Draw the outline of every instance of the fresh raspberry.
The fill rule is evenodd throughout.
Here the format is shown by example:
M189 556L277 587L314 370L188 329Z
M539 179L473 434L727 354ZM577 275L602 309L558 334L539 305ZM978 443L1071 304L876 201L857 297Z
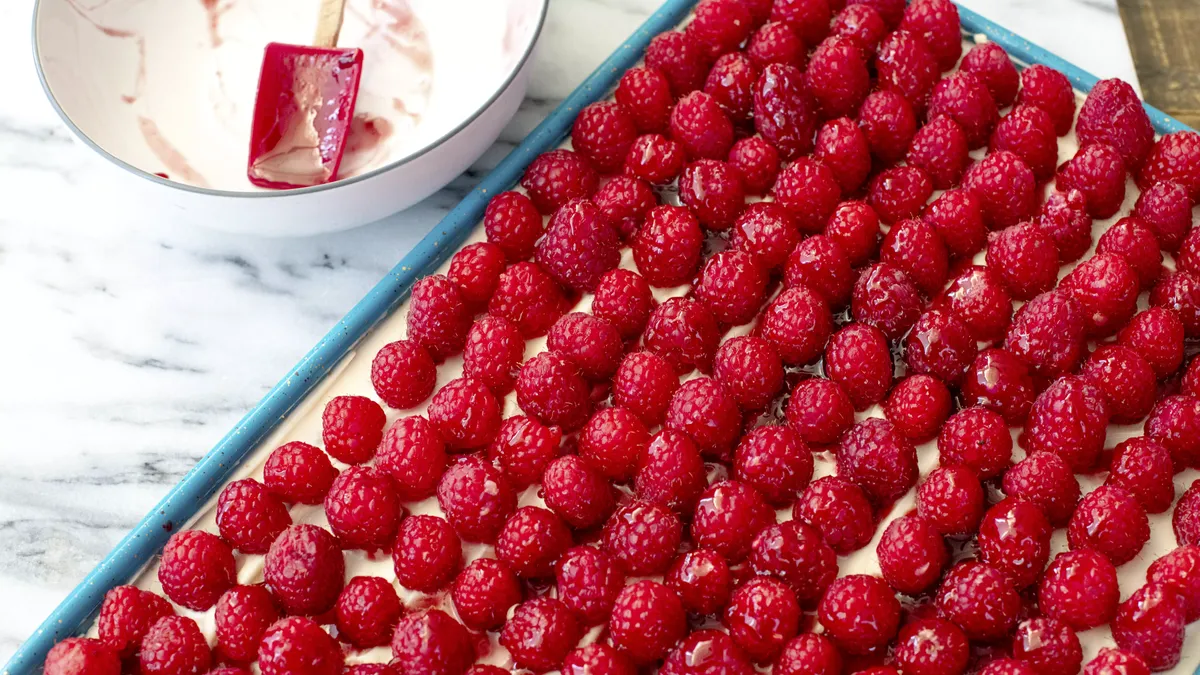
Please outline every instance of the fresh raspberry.
M855 278L849 260L838 244L824 235L813 235L800 242L792 251L788 258L785 270L785 285L790 288L803 285L819 293L831 307L844 307L850 299Z
M434 361L440 361L461 351L466 339L472 317L465 300L457 285L444 275L437 274L426 277L416 282L413 287L407 317L407 333L410 342L423 346ZM433 379L433 371L419 354L413 355L411 346L402 352L388 356L388 360L382 363L379 378L372 376L372 381L388 382L386 392L390 394L400 388L416 390L405 407L411 407L429 394L416 399L416 394L425 390ZM400 378L394 371L408 374Z
M1076 630L1085 630L1108 623L1116 615L1120 594L1116 569L1106 557L1090 548L1059 553L1045 570L1038 591L1039 606L1043 614L1061 622Z
M686 615L678 596L666 586L654 581L644 580L626 586L617 597L609 622L610 635L614 646L623 650L637 663L646 664L664 657L687 633Z
M952 398L948 388L941 380L928 375L914 374L901 379L893 388L883 403L883 411L886 418L891 421L898 431L914 443L924 443L934 438L950 413L952 402Z
M727 249L711 257L704 265L693 288L694 296L706 305L718 321L726 325L739 325L751 321L757 314L763 302L768 281L768 272L762 267L755 254L735 249Z
M765 409L783 387L784 373L781 361L773 346L764 339L754 336L740 336L723 341L714 358L713 376L736 401L741 409L750 411Z
M957 384L976 356L976 342L967 325L949 311L931 308L920 316L905 340L905 354L910 372L930 374L950 384Z
M757 132L777 149L784 160L793 160L810 153L813 147L813 137L819 121L816 109L816 104L807 88L803 72L795 65L784 63L772 63L765 66L756 84L753 99L753 116Z
M837 35L856 39L867 53L873 53L882 39L888 33L888 27L876 9L865 3L849 3L836 13L830 28L831 35Z
M336 459L348 464L360 464L368 461L374 457L382 439L387 417L380 405L365 396L335 396L326 405L322 414L322 437L326 452ZM427 394L432 392L432 385Z
M941 534L927 521L915 514L894 519L884 531L877 547L877 554L883 577L892 588L898 592L910 595L917 595L931 588L940 577L949 560L947 549Z
M980 675L1037 675L1032 667L1024 662L1011 658L1003 657L991 661L980 671Z
M842 477L830 476L815 480L797 501L793 510L793 517L815 527L833 550L842 556L864 547L874 535L875 523L873 511L865 493L856 485Z
M875 256L880 240L880 230L878 216L865 202L851 201L841 203L835 210L825 226L824 234L842 249L852 266L860 266Z
M770 21L760 26L750 37L744 51L758 69L763 69L772 64L784 64L803 69L807 56L807 49L803 41L790 26L782 22Z
M1193 132L1176 132L1162 137L1155 142L1138 176L1138 185L1144 188L1166 181L1177 183L1188 191L1193 202L1200 198L1200 134Z
M863 129L871 149L872 154L885 164L893 163L904 157L917 130L917 119L912 104L898 92L885 89L874 92L867 96L859 110L858 117L859 126Z
M541 671L550 670L561 666L565 657L578 642L581 631L571 610L559 599L545 596L530 599L518 605L500 633L499 642L512 655L516 666Z
M774 576L786 583L800 602L809 606L819 600L838 573L837 553L823 540L819 530L799 520L792 520L770 526L760 532L753 540L749 563L756 574Z
M517 497L512 487L497 468L477 455L471 455L463 458L449 466L439 481L437 488L437 502L457 534L466 541L483 542L492 542L516 507Z
M373 359L371 370L371 381L378 396L391 408L404 409L414 407L432 393L436 378L436 366L430 352L416 340L403 340L386 344ZM363 413L379 419L383 418L382 414Z
M690 513L707 484L706 471L698 446L685 434L667 428L654 435L643 452L635 482L636 495L641 499L662 505L680 514Z
M1193 274L1200 272L1200 230L1193 229L1186 235L1181 243L1179 251L1174 256L1177 269Z
M972 47L963 58L959 65L961 70L975 74L980 78L988 89L998 107L1003 108L1010 106L1016 99L1020 85L1020 77L1011 59L1003 47L993 42L988 41Z
M1174 471L1170 453L1163 445L1144 437L1133 437L1119 444L1114 451L1111 467L1106 483L1124 488L1132 494L1148 513L1162 513L1169 509L1175 499L1175 490L1173 480ZM1121 349L1111 347L1107 349Z
M631 239L643 222L646 213L659 202L654 191L646 181L631 175L616 175L608 178L593 197L592 201L600 211L616 228L623 242Z
M654 305L654 299L650 288L646 280L635 272L618 268L605 274L599 281L593 298L591 310L595 317L602 319L616 328L622 338L628 339L638 336L645 327Z
M839 675L843 669L843 659L838 649L826 636L814 633L802 633L787 643L773 670L776 675ZM854 7L863 5L849 5Z
M1070 82L1064 74L1047 66L1036 64L1023 70L1020 76L1021 87L1017 100L1017 105L1029 105L1039 107L1049 114L1053 120L1057 135L1062 136L1069 132L1074 122L1076 101L1074 91Z
M113 650L98 639L84 637L69 637L55 644L46 655L43 671L46 675L119 675L122 671L120 656Z
M423 417L414 416L399 419L388 429L381 444L375 463L376 468L389 474L394 481L399 498L403 501L416 501L433 495L438 481L448 461L444 443L434 426Z
M684 30L711 58L735 50L749 36L755 25L750 8L741 0L705 0L696 7L691 21Z
M783 362L788 365L804 365L817 359L832 331L832 316L828 305L823 298L803 285L785 290L770 303L763 312L759 326L762 336L776 348Z
M971 535L975 533L984 514L985 496L979 478L971 468L961 465L942 465L932 470L916 491L916 514L937 532L944 535L959 536Z
M956 564L949 570L937 594L935 604L940 616L958 625L970 639L984 641L993 640L1005 636L1017 621L1021 605L1021 599L1002 572L984 563L968 560Z
M1154 406L1144 426L1146 435L1168 449L1177 468L1200 466L1200 398L1184 395L1176 395L1163 398Z
M923 302L917 287L899 268L885 263L877 263L863 270L854 287L851 307L853 320L879 328L889 340L900 339L918 319Z
M1176 371L1181 363L1183 355L1184 327L1176 312L1163 307L1152 307L1135 315L1117 336L1119 344L1129 347L1140 354L1154 370L1158 377L1162 378Z
M171 536L163 549L158 572L158 579L166 596L178 605L197 611L204 611L212 607L226 590L236 583L235 560L230 546L216 535L200 530L182 530Z
M646 348L668 362L679 372L687 372L695 368L708 369L720 337L717 321L708 308L697 300L681 297L673 297L659 305L652 313L643 336L643 342Z
M535 206L543 215L550 215L567 202L576 199L588 199L597 190L599 179L597 173L581 155L568 150L556 149L541 154L529 164L520 182Z
M1200 393L1200 359L1192 358L1189 362L1183 373L1180 384L1181 388L1179 392L1191 396L1195 396Z
M907 218L915 218L923 209L933 192L933 184L929 176L920 168L913 166L903 166L887 169L877 175L869 184L867 199L869 204L879 215L882 221L892 224Z
M1172 524L1177 543L1181 546L1192 545L1200 545L1200 484L1193 482L1180 498L1174 509L1172 516Z
M820 232L842 198L836 178L831 169L820 162L806 157L802 157L785 167L780 173L773 188L774 199L791 214L800 232L811 234Z
M403 675L414 675L418 673L435 673L449 675L457 675L466 671L476 659L475 643L469 632L457 621L441 610L431 608L407 614L400 619L391 642L393 663L398 665Z
M957 258L964 258L972 256L984 247L987 239L987 229L984 224L981 203L975 195L966 189L954 188L941 194L926 207L920 217L935 228L950 255Z
M770 15L771 21L778 21L789 25L806 44L817 44L828 34L830 21L832 16L828 0L775 0Z
M1054 123L1049 114L1040 108L1028 105L1016 106L1012 111L1000 119L991 137L989 144L989 152L1011 151L1026 163L1039 181L1048 179L1054 175L1057 164L1058 149Z
M576 616L586 626L602 624L610 614L617 595L625 584L625 573L620 563L606 552L591 546L577 546L565 552L555 566L557 596Z
M429 515L415 515L404 519L400 526L392 553L394 568L398 581L407 588L424 593L432 593L442 588L453 579L462 563L461 543L450 524L441 517Z
M1154 404L1157 391L1154 372L1141 356L1129 348L1115 345L1105 345L1098 348L1082 366L1081 375L1103 391L1109 409L1112 422L1118 424L1129 424L1142 420L1150 411Z
M1087 664L1083 671L1084 675L1149 675L1151 671L1141 657L1131 652L1109 647L1100 648L1099 654Z
M120 656L127 657L137 652L143 638L151 626L160 618L174 614L174 609L165 599L148 591L143 591L131 585L113 587L106 593L97 619L99 639Z
M714 629L704 629L691 632L667 657L662 667L658 672L662 675L753 675L756 671L743 651L728 634Z
M374 663L360 663L347 667L343 672L347 675L395 675L399 671L390 664ZM508 671L502 671L498 674L490 670L496 666L481 665L475 666L467 671L467 675L503 675ZM210 675L249 675L249 671L242 673L235 672L231 673L218 673L210 670Z
M1057 675L1067 673L1078 673L1082 663L1082 648L1073 628L1052 618L1037 617L1022 621L1017 627L1013 642L1013 653L1014 657L1030 665L1038 675Z
M495 290L499 276L505 267L506 257L502 249L495 244L488 242L477 242L463 246L451 259L447 277L456 284L462 297L470 308L485 307Z
M451 589L451 597L458 615L468 627L477 630L495 630L505 622L509 608L521 601L523 592L519 580L506 563L493 558L479 558L468 564L456 577Z
M1151 289L1162 274L1162 257L1155 234L1145 222L1136 217L1126 217L1119 220L1101 235L1097 247L1097 253L1118 255L1125 259L1137 274L1142 289Z
M655 36L648 45L645 52L645 64L647 68L660 71L667 79L670 84L671 92L675 97L680 97L701 87L707 70L707 61L704 48L695 41L691 36L679 31L668 31Z
M1033 222L1035 227L1051 239L1057 251L1060 263L1075 261L1088 252L1092 244L1092 218L1087 212L1084 194L1075 188L1064 191L1053 191L1042 206Z
M1194 617L1200 616L1200 577L1197 573L1200 562L1200 548L1192 545L1183 545L1173 550L1151 563L1147 571L1146 578L1149 583L1160 583L1175 591L1184 599L1186 616L1188 622L1195 621Z
M1076 131L1080 146L1101 143L1109 145L1119 153L1127 166L1135 169L1141 166L1154 143L1155 132L1141 101L1131 85L1118 79L1106 79L1098 82L1092 87L1079 111Z
M543 480L543 495L547 505L573 528L588 529L604 521L613 510L615 502L613 491L606 477L578 455L566 455L555 460L547 467Z
M684 161L684 150L678 143L656 133L639 136L632 144L626 157L623 169L624 174L640 179L652 185L661 186L672 182L681 172Z
M832 36L823 40L813 53L805 71L806 82L824 117L830 119L855 114L868 94L871 83L866 61L859 44L851 37Z
M1055 377L1073 370L1080 359L1083 345L1084 321L1082 308L1072 296L1056 291L1050 291L1036 296L1017 311L1005 339L1005 348L1027 364L1033 373L1045 377Z
M604 642L595 642L589 645L575 649L565 657L561 671L564 675L636 675L637 671L624 653ZM505 669L504 673L510 672Z
M666 416L665 427L688 434L696 443L704 456L715 458L727 458L741 431L741 415L734 396L714 379L702 377L685 381L672 397Z
M1184 237L1190 231L1193 222L1191 196L1188 189L1175 182L1163 181L1144 187L1135 204L1132 215L1144 221L1154 232L1162 249L1170 251L1176 250Z
M1040 452L1054 452L1061 455L1075 471L1086 471L1094 466L1105 442L1109 411L1102 391L1085 379L1075 376L1065 376L1054 382L1035 399L1026 424L1023 445L1029 454Z
M724 230L732 227L745 202L744 192L738 170L726 162L711 159L702 159L684 167L678 183L680 201L690 209L705 228L712 230Z
M713 551L705 549L697 549L680 555L665 575L664 583L678 594L686 610L702 615L711 615L722 609L729 599L733 583L733 579L727 563L721 555Z
M984 515L979 527L977 538L981 560L1004 573L1018 589L1027 588L1037 581L1049 558L1051 536L1053 528L1039 507L1029 502L1010 497L991 507Z
M638 134L638 130L632 117L619 102L609 101L602 101L587 105L579 111L574 121L571 133L572 145L575 151L589 161L592 166L602 173L611 173L620 169L631 144Z
M1125 259L1114 254L1099 253L1083 262L1062 280L1059 289L1075 297L1084 311L1086 335L1103 337L1113 334L1129 320L1135 312L1139 285L1137 274Z
M541 352L525 363L518 374L516 386L517 401L522 410L547 425L561 427L566 431L574 430L586 422L590 411L589 387L576 365L566 357L556 352Z
M1030 455L1007 471L1003 478L1003 491L1009 496L1027 500L1040 507L1053 525L1058 528L1068 523L1080 497L1080 486L1067 462L1061 455L1051 452L1045 452Z
M944 114L957 122L965 134L969 147L973 149L985 146L999 120L999 114L995 103L981 78L971 73L960 72L940 81L932 90L929 103L928 118L933 119Z
M394 588L385 578L372 576L356 576L348 582L339 597L335 607L338 636L360 648L368 648L387 645L391 638L393 630L404 609Z
M990 154L969 168L964 176L963 185L980 200L985 221L992 229L1007 228L1033 216L1037 208L1036 182L1033 173L1017 155L1005 150ZM1049 250L1054 251L1052 243Z
M875 61L879 88L896 91L906 99L918 115L924 112L938 83L939 70L936 58L922 38L905 30L896 30L883 39L878 48Z
M547 336L547 347L565 356L577 365L584 377L593 380L605 380L612 377L620 361L623 350L621 335L613 325L604 320L583 312L572 312L561 317L550 330Z
M433 397L427 409L428 418L450 449L462 451L484 447L494 439L500 423L500 407L495 398L483 382L469 377L461 377L446 383Z
M691 525L692 540L697 546L711 549L722 555L732 563L740 562L749 553L753 539L762 530L774 522L774 513L761 494L747 484L737 480L726 480L714 484L704 491L695 509Z
M620 79L614 94L615 101L621 105L638 130L644 133L660 132L666 129L671 107L674 103L668 79L662 71L647 67L637 67L626 70Z
M628 354L623 359L614 376L612 386L614 403L630 410L640 417L647 426L659 425L663 421L672 396L679 385L678 377L670 363L652 352L642 351Z
M264 573L265 582L283 610L289 614L316 615L332 608L344 585L344 558L337 541L328 531L312 524L296 524L291 526L277 538L266 555Z
M897 431L888 420L878 418L868 418L856 424L843 435L837 453L838 474L862 488L873 501L880 504L890 502L905 493L915 484L918 472L916 453L913 445Z
M891 388L894 368L890 349L886 337L878 328L863 323L850 323L831 337L825 350L824 369L829 379L841 385L857 410L863 410L881 401Z
M716 60L708 74L702 90L715 100L731 121L741 124L750 122L753 102L753 90L759 75L759 70L748 56L738 50L721 56ZM713 2L736 4L741 0L706 0L705 5ZM694 21L689 26L695 25Z
M1012 302L1011 297L999 279L990 268L982 266L969 266L950 282L946 289L934 302L934 309L947 312L959 320L975 340L990 341L1002 338L1009 327L1012 317Z
M789 426L796 430L807 443L819 445L828 445L836 442L843 432L854 422L854 407L849 397L839 384L823 378L810 378L797 384L791 393L785 412Z
M459 617L470 627L476 630L495 630L504 623L509 608L522 600L522 589L516 576L506 563L493 558L479 558L468 564L455 578L451 591L451 596Z
M210 648L196 621L188 617L170 615L161 618L151 626L144 637L138 653L138 671L144 675L199 675L209 670L212 658ZM81 658L81 673L102 672L110 666L93 651ZM312 663L307 671L324 675L340 672L340 667L336 670L320 668L321 663ZM260 665L262 672L268 675L275 675L270 668L272 662L264 659ZM99 666L96 671L89 670L92 665ZM333 642L326 633L326 639Z
M1169 587L1162 584L1151 582L1139 589L1121 604L1111 624L1112 633L1118 647L1141 657L1152 671L1168 670L1179 662L1185 637L1185 603L1182 597Z
M489 314L504 317L516 325L524 338L543 336L550 327L565 311L567 303L560 288L551 276L536 263L520 262L509 266L501 276L496 291L489 304Z
M324 501L324 507L330 526L343 548L357 548L369 551L384 548L391 544L396 533L401 506L393 480L385 473L369 466L353 466L342 472L334 482Z
M289 526L292 521L286 507L278 497L270 492L259 482L251 478L231 482L220 494L217 505L216 520L221 537L243 553L266 553L276 536Z
M255 660L263 636L269 627L280 618L280 613L271 595L263 585L250 586L236 586L225 593L214 608L214 627L217 655L225 660L241 663L249 663ZM347 635L348 639L358 640L359 635L354 632L358 624L352 626L350 621L343 622L339 615L339 633ZM391 624L384 627L383 645L390 634ZM398 599L394 603L395 612L392 621L399 616L400 607ZM377 615L384 615L387 611L379 611ZM384 582L389 591L392 587Z
M620 260L620 239L614 226L592 201L572 200L559 208L551 218L545 234L538 242L535 258L558 282L577 291L592 291L601 277L610 270L616 268Z
M1074 157L1060 166L1057 173L1055 184L1058 190L1078 189L1084 196L1088 213L1095 219L1105 219L1114 215L1119 209L1125 198L1126 168L1121 157L1111 146L1098 143L1082 147Z
M632 245L633 257L639 271L651 286L664 287L676 286L690 281L701 260L704 235L696 218L685 208L674 206L659 206L649 212Z
M845 652L851 654L868 654L887 645L896 634L900 621L901 607L892 590L881 578L863 574L854 574L836 579L828 588L819 605L818 616L827 636L831 639Z
M773 184L780 169L781 160L775 148L759 136L750 136L736 141L731 148L727 160L729 166L733 168L741 179L742 186L747 194L758 195L765 194Z
M799 627L800 608L795 595L789 586L778 580L766 577L756 577L735 589L723 614L723 622L734 642L754 661L761 663L769 663L779 656L786 642L796 635Z
M1175 310L1182 322L1186 337L1200 337L1200 275L1184 271L1176 271L1165 276L1153 289L1150 296L1151 305Z
M763 426L755 429L742 438L736 449L734 467L735 476L758 490L769 503L778 506L791 504L812 478L813 464L811 453L800 436L787 426Z
M638 462L650 439L646 425L636 414L619 405L599 411L593 415L582 429L578 438L580 456L587 460L592 467L603 475L616 481L628 481L637 471Z
M1035 396L1034 385L1026 364L1011 352L1005 349L994 348L982 351L968 369L961 386L964 405L978 405L995 411L1001 415L1009 425L1018 425L1024 422Z
M526 260L533 255L537 239L541 236L544 228L542 217L533 203L525 194L513 191L499 193L489 201L483 219L487 240L499 246L510 261Z
M1068 539L1071 549L1090 548L1097 550L1118 566L1134 558L1150 536L1148 519L1145 510L1128 490L1114 485L1104 485L1084 496L1071 519L1068 529Z
M866 136L856 123L847 116L826 122L817 133L813 156L831 170L843 194L854 194L866 182L871 170L871 149Z
M503 396L513 389L516 373L524 356L525 343L517 326L504 317L496 315L485 315L475 322L469 332L463 355L463 374L469 379L482 383L497 397Z
M496 557L509 565L517 576L526 579L546 578L553 576L553 566L557 560L572 544L572 536L565 523L550 510L534 506L525 506L516 510L504 525L496 540Z
M733 142L733 125L716 99L709 94L701 91L694 91L679 100L672 110L669 122L669 136L680 144L690 158L722 159L727 156Z
M957 64L962 53L962 42L960 22L957 7L948 0L917 0L906 8L899 28L921 38L936 58L938 70L947 71Z
M964 633L952 623L936 618L909 620L901 629L897 638L895 657L903 672L912 675L959 675L965 671L970 655L970 645Z
M939 115L916 132L906 156L907 165L923 170L930 180L934 188L942 190L949 189L959 183L970 161L968 154L969 144L965 133L956 121L948 115Z

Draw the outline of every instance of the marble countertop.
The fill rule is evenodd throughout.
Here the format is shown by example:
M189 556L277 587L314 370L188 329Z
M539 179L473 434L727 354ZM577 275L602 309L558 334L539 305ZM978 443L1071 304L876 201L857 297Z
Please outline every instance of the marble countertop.
M0 386L0 613L0 662L4 662L63 597L208 449L420 238L559 101L656 7L656 0L554 0L544 31L527 99L496 145L450 186L405 212L351 232L298 240L258 240L187 228L168 221L133 216L103 162L72 137L44 99L32 65L29 35L32 0L0 2L0 59L6 64L0 112L0 313L0 348L9 355ZM962 3L1099 76L1136 80L1115 0L969 0Z

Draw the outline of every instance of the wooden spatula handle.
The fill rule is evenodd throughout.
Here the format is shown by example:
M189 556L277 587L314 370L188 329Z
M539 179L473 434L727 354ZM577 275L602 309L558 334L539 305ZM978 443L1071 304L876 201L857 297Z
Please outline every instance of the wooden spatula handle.
M313 43L315 47L331 48L337 46L338 38L342 24L346 0L321 0L317 26Z

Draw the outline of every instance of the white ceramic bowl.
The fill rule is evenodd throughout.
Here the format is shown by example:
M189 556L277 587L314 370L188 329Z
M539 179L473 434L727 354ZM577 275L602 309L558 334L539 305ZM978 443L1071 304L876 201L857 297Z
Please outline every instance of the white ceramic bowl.
M245 174L254 97L263 48L270 41L304 44L311 40L320 0L36 0L33 31L34 51L40 78L54 107L79 138L134 179L130 183L142 189L134 202L170 218L235 232L274 236L308 235L351 228L390 215L427 197L463 171L493 143L524 97L532 49L542 26L549 0L349 0L339 46L359 46L365 53L363 76L347 149L337 182L281 192L251 186Z

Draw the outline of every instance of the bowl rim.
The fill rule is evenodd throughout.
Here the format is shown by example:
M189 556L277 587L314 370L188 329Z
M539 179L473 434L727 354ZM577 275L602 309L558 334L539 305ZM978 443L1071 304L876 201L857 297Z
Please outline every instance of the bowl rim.
M537 22L528 45L505 79L489 98L457 125L427 145L392 162L359 175L314 186L280 190L233 190L199 187L166 179L128 163L103 148L77 126L63 109L50 88L42 63L38 35L38 28L42 0L34 0L31 25L31 42L36 73L43 92L57 115L76 137L105 159L131 174L171 189L203 195L241 199L268 199L321 192L367 180L416 160L444 144L480 117L506 91L528 64L544 28L551 0L538 0L540 7Z

